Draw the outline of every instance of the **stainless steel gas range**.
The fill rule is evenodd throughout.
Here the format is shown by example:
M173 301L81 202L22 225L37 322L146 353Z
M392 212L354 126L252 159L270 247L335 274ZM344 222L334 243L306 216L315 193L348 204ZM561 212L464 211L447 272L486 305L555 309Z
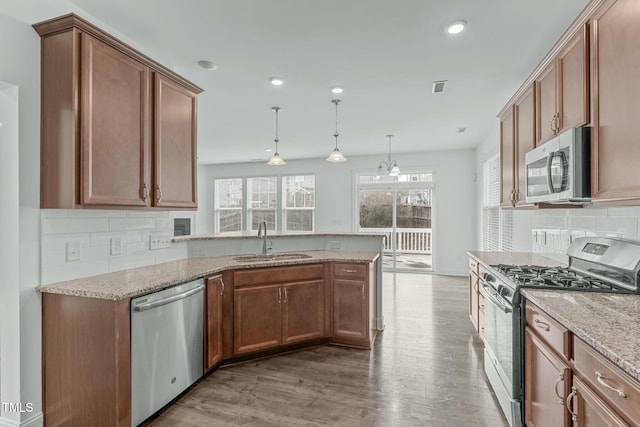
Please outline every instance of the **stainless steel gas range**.
M524 324L523 317L524 309L520 292L520 288L534 288L589 292L638 293L640 278L640 242L604 238L591 237L575 239L568 249L569 267L556 267L505 265L492 265L484 276L481 285L481 291L484 297L485 315L484 319L485 337L485 372L511 427L520 427L524 425L523 403L524 399Z

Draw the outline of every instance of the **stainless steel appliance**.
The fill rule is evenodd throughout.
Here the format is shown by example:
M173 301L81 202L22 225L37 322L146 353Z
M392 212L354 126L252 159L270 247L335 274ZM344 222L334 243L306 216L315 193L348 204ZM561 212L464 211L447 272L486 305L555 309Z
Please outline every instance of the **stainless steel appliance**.
M526 172L525 179L526 199L528 203L540 202L555 203L590 203L590 127L581 127L568 130L542 145L526 153L525 158Z
M196 381L203 375L203 334L204 282L200 280L176 286L154 293L135 298L131 303L131 338L132 426L136 426L165 405Z
M594 237L575 239L568 249L569 267L498 265L490 266L482 281L481 291L485 299L485 372L511 427L520 427L524 425L523 403L524 399L524 323L522 316L524 309L520 293L520 288L534 288L592 292L627 293L639 293L640 273L640 242Z

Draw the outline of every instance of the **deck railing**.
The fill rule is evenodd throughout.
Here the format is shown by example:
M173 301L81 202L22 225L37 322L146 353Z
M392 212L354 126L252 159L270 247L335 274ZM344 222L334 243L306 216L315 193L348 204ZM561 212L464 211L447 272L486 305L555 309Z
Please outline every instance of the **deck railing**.
M400 253L409 253L432 254L432 229L420 228L398 228L396 231L396 251ZM384 244L384 252L390 252L393 250L392 241L392 228L367 228L361 230L361 232L372 233L379 233L385 235Z

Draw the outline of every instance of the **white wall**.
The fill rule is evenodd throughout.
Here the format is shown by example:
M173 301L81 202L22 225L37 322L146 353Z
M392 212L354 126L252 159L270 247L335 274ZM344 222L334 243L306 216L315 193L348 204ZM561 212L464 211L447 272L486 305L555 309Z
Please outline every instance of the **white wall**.
M199 208L197 218L199 233L213 233L213 179L221 177L259 176L298 174L316 174L316 232L356 232L354 177L356 173L375 173L382 156L350 156L348 162L339 164L328 163L324 159L290 160L285 167L269 167L266 162L199 166ZM475 220L476 190L474 181L475 163L475 151L471 150L440 152L427 152L392 155L403 171L414 170L431 170L435 172L436 184L434 218L435 227L434 238L434 272L441 274L464 274L467 269L466 251L476 246Z

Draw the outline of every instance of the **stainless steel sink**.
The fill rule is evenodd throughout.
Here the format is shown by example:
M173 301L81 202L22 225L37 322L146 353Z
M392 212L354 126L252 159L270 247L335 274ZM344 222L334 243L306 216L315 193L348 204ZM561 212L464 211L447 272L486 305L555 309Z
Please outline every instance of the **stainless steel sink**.
M234 257L233 259L234 261L249 262L255 262L277 260L291 260L311 258L311 255L299 253L276 253L274 254L265 254L249 255Z

